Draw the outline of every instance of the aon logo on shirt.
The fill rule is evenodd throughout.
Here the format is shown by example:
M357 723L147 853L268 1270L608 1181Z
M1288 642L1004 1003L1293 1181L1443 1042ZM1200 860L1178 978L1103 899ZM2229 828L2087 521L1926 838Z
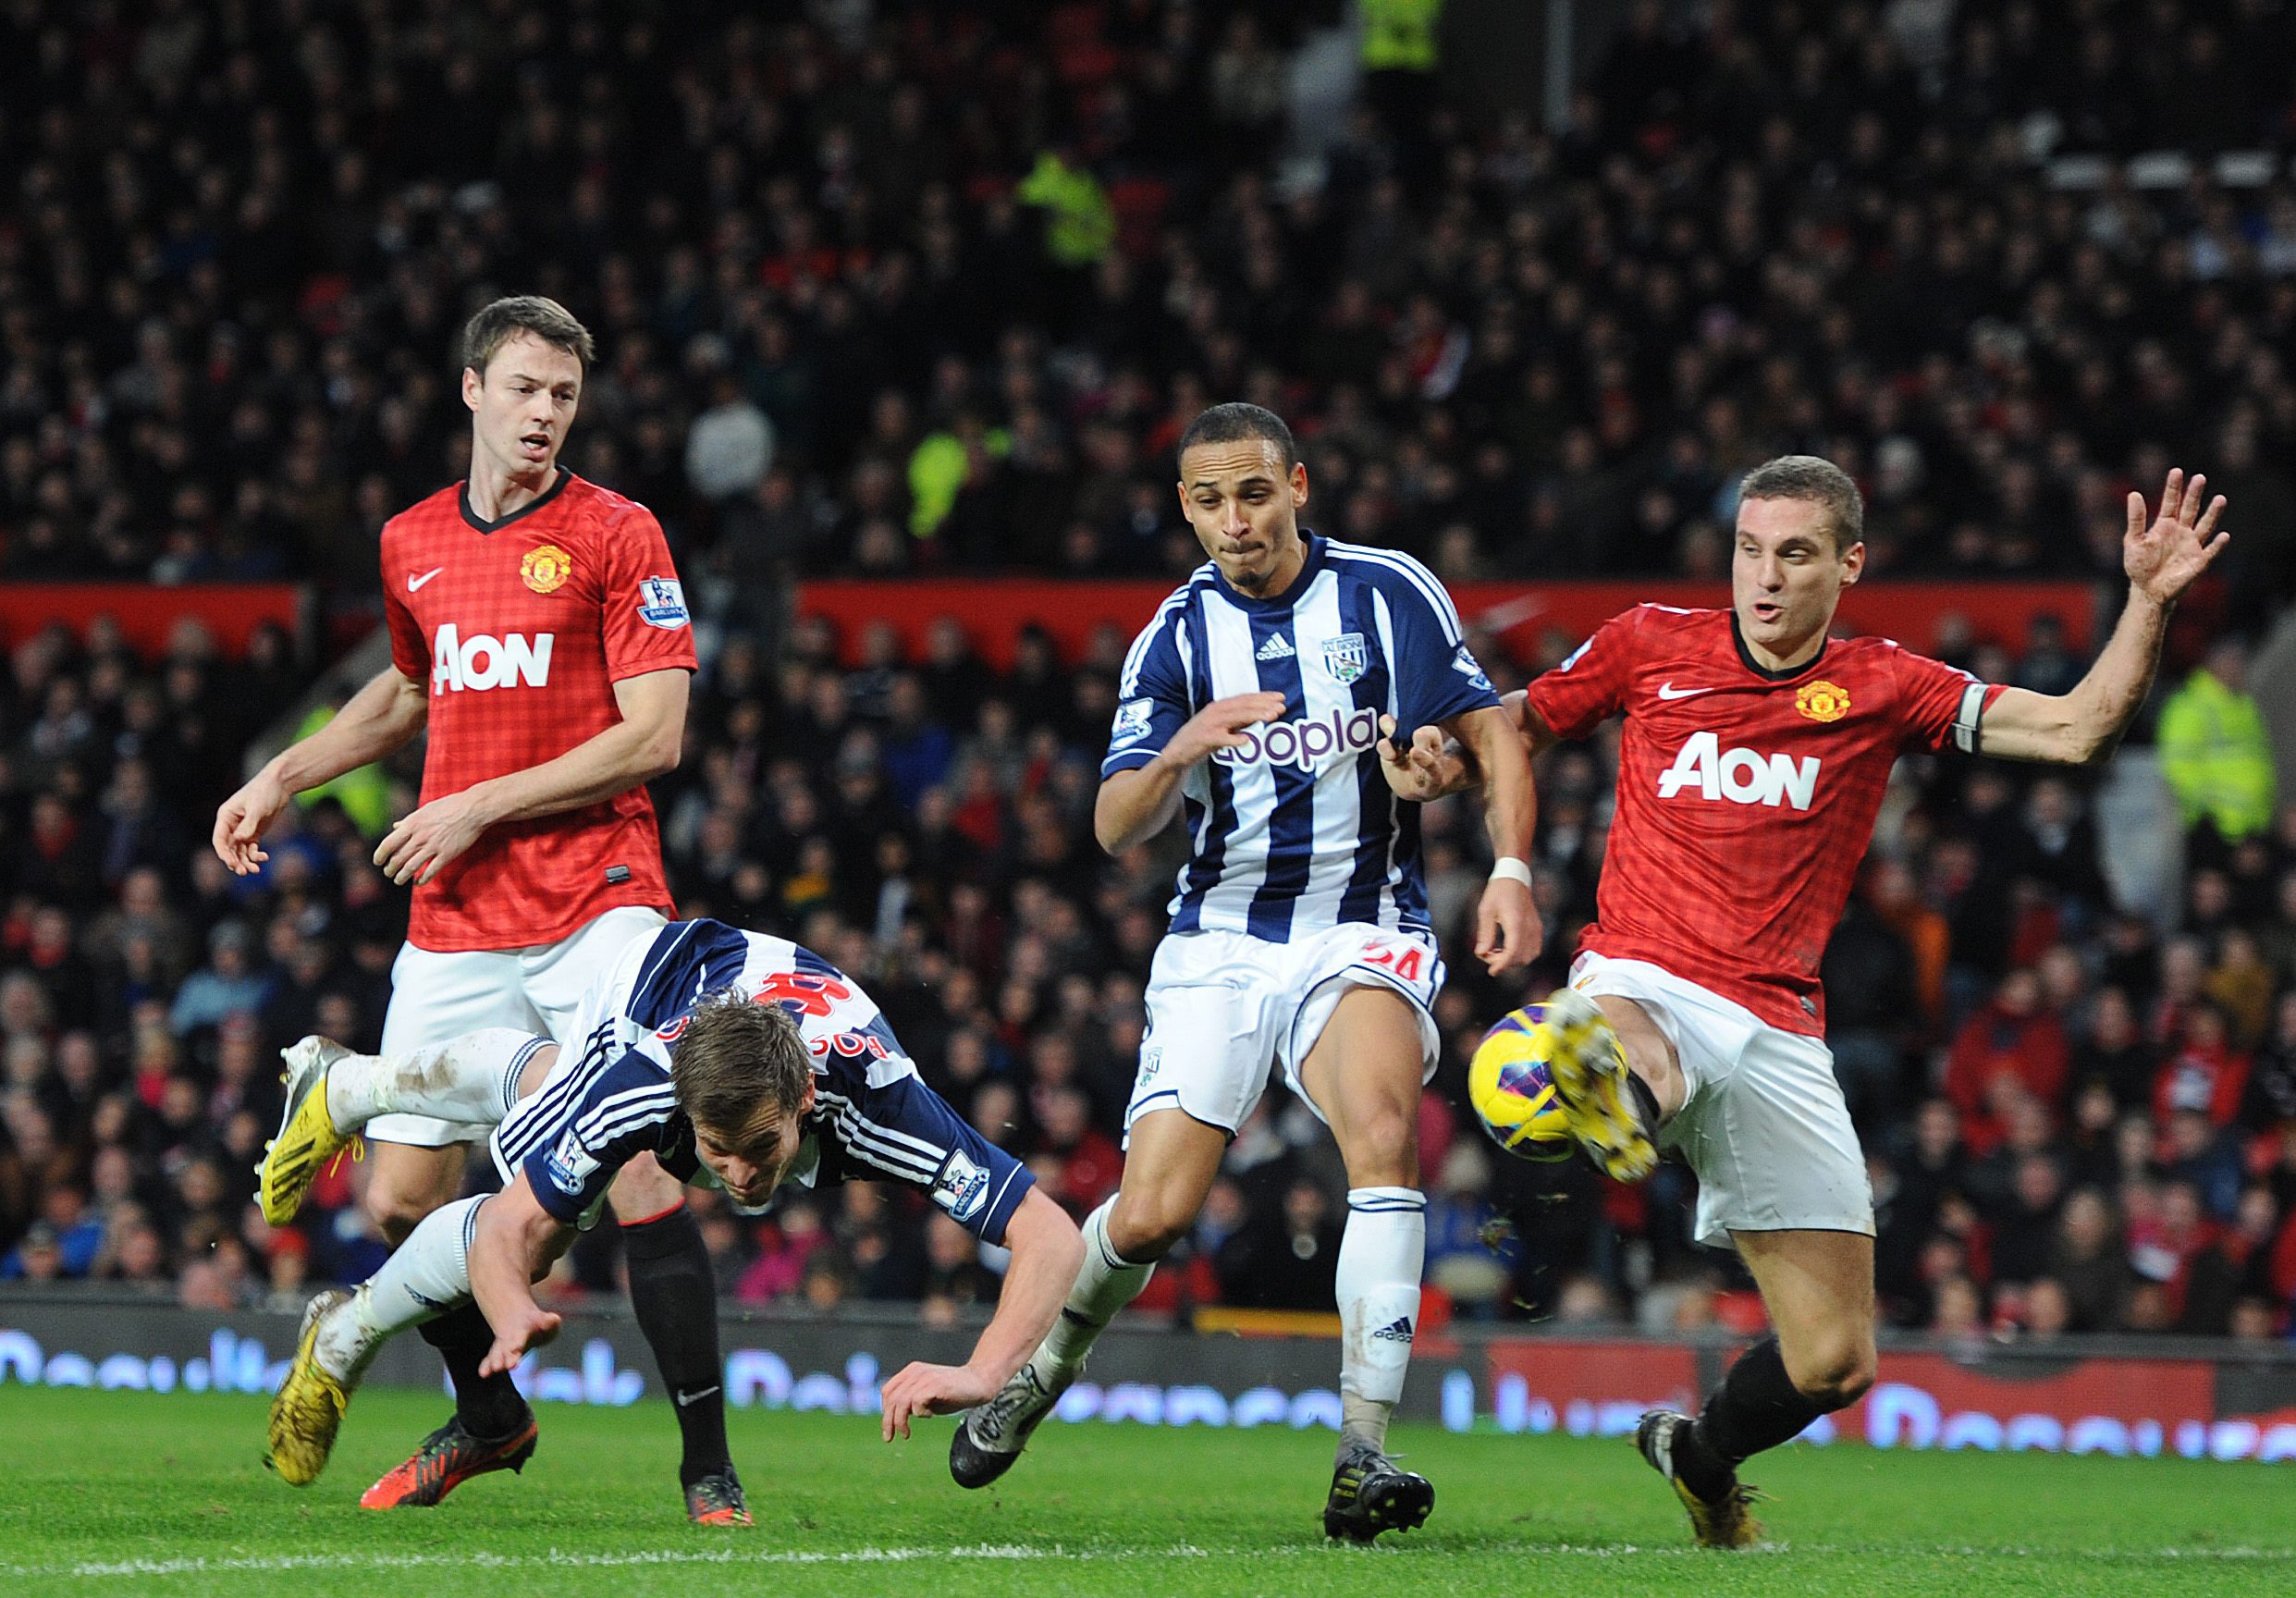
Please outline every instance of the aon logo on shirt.
M1721 751L1717 733L1704 731L1690 737L1659 781L1660 798L1672 798L1688 789L1709 800L1725 800L1743 805L1761 804L1774 808L1786 803L1799 811L1810 809L1821 762L1818 756L1805 756L1798 761L1779 752L1766 756L1741 747Z
M441 624L433 642L432 694L524 685L538 688L547 684L554 635L546 633L530 639L515 633L499 638L483 633L463 640L454 623Z

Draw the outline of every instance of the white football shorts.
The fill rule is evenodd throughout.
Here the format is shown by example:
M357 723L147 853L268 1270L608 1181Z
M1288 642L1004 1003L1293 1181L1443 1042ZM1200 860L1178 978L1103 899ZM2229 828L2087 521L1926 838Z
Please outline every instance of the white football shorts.
M1401 995L1417 1015L1423 1053L1422 1082L1433 1075L1439 1056L1439 1037L1430 1011L1445 972L1432 940L1422 934L1344 922L1290 942L1277 943L1234 931L1209 930L1168 937L1158 946L1146 995L1147 1026L1124 1129L1143 1113L1176 1106L1196 1119L1234 1134L1263 1095L1272 1069L1280 1064L1285 1084L1321 1116L1301 1086L1299 1072L1344 992L1354 987L1386 988Z
M620 906L609 909L558 943L498 951L436 952L404 943L393 965L393 990L383 1027L382 1051L387 1058L486 1027L512 1027L564 1041L586 992L634 940L653 935L667 920L651 907ZM370 1140L432 1148L485 1140L493 1127L411 1114L387 1114L369 1121L362 1133Z
M1584 994L1625 997L1639 1003L1676 1049L1688 1088L1685 1104L1661 1133L1661 1147L1680 1150L1700 1181L1694 1233L1702 1245L1728 1248L1731 1231L1825 1230L1874 1235L1874 1213L1864 1158L1823 1040L1768 1025L1744 1007L1651 964L1586 953L1572 965L1570 986Z

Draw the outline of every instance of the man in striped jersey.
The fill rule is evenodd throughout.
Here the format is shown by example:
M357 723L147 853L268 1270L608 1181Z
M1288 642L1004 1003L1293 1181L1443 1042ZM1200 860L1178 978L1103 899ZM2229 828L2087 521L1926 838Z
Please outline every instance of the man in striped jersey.
M1363 1541L1425 1522L1433 1489L1384 1456L1386 1421L1401 1393L1418 1313L1425 1235L1415 1134L1419 1094L1439 1056L1431 1007L1443 977L1420 874L1417 805L1397 801L1382 775L1382 730L1444 733L1497 762L1484 793L1496 867L1479 906L1475 952L1494 974L1528 964L1541 938L1526 865L1535 819L1528 760L1438 582L1408 556L1320 538L1298 526L1309 486L1286 424L1259 406L1224 403L1197 416L1180 439L1181 502L1210 559L1168 599L1128 655L1094 821L1102 847L1121 854L1184 814L1191 846L1146 994L1149 1023L1126 1118L1127 1159L1119 1194L1087 1218L1085 1266L1050 1337L995 1398L967 1417L952 1444L952 1473L967 1487L997 1480L1080 1371L1093 1340L1196 1220L1231 1139L1280 1066L1284 1083L1332 1128L1349 1176L1349 1211L1336 1266L1342 1346L1343 1433L1324 1521L1326 1534Z
M1013 1255L998 1309L964 1366L910 1365L883 1385L882 1433L907 1436L911 1419L976 1407L999 1391L1051 1327L1083 1257L1079 1230L1012 1157L985 1140L921 1080L874 1002L849 977L792 942L697 919L637 937L586 994L566 1048L510 1028L490 1028L391 1059L356 1055L324 1039L305 1039L289 1050L289 1134L314 1143L313 1172L373 1116L408 1112L494 1128L491 1146L505 1188L434 1211L367 1283L317 1295L307 1311L294 1362L270 1412L270 1463L290 1484L305 1485L321 1472L359 1377L389 1335L474 1299L495 1334L483 1373L505 1372L558 1332L560 1318L538 1306L529 1286L601 1212L616 1173L643 1151L679 1179L721 1187L739 1211L758 1213L784 1182L812 1188L850 1179L895 1181L919 1190L976 1235ZM308 1178L284 1198L291 1211L308 1193Z

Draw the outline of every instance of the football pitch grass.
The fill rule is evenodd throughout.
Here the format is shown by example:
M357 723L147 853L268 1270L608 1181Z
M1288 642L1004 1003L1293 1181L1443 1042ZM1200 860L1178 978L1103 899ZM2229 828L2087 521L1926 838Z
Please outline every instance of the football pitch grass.
M357 1595L735 1593L1215 1594L1600 1593L2150 1594L2296 1592L2296 1466L1795 1447L1758 1462L1770 1543L1747 1554L1695 1552L1672 1496L1623 1442L1398 1428L1391 1444L1438 1485L1430 1528L1366 1551L1326 1544L1318 1521L1333 1444L1330 1433L1052 1424L1006 1481L976 1494L957 1490L946 1475L947 1420L890 1448L877 1442L875 1420L743 1410L731 1417L733 1446L758 1524L747 1531L702 1531L684 1525L674 1483L675 1425L658 1402L621 1410L545 1406L540 1452L522 1478L501 1473L467 1484L436 1510L374 1514L355 1507L358 1494L445 1415L437 1395L374 1391L357 1400L329 1470L313 1488L289 1490L260 1466L264 1402L245 1396L0 1389L0 1593Z

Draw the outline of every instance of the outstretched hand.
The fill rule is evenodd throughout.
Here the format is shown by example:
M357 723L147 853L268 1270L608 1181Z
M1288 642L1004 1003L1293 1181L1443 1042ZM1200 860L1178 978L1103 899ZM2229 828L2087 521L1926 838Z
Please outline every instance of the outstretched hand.
M505 1316L507 1323L497 1328L494 1343L479 1367L482 1377L513 1371L527 1353L547 1344L556 1337L562 1326L561 1317L530 1303L513 1316Z
M881 1390L881 1434L884 1441L910 1437L912 1420L954 1413L988 1401L1001 1385L970 1366L940 1366L919 1361L910 1364L885 1383Z
M2222 494L2204 505L2206 477L2197 473L2187 482L2180 468L2168 472L2158 518L2148 524L2144 497L2132 489L2128 498L2128 524L2123 543L2124 570L2133 588L2156 604L2173 605L2228 543L2229 533L2216 531L2216 523L2228 502Z

